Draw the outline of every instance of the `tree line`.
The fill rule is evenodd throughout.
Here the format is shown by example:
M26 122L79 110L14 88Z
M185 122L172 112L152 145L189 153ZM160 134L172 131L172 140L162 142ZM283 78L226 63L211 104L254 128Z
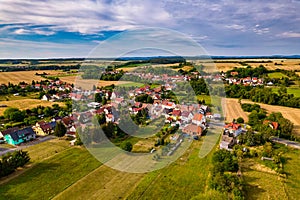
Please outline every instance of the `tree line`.
M29 158L28 152L20 150L18 151L14 151L16 152L6 154L0 158L0 177L3 177L8 175L14 172L18 167L22 167L27 163L30 161L30 156Z

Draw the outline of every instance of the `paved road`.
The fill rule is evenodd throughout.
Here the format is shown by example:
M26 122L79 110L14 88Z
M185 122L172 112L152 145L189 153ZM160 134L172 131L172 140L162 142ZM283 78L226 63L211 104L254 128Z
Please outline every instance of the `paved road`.
M46 136L44 137L40 137L33 141L26 143L21 144L23 145L17 146L16 147L16 148L3 149L2 150L1 152L0 150L0 156L1 156L7 153L15 151L24 149L31 146L53 139L57 137L53 136Z
M287 140L275 137L273 137L269 139L271 140L271 141L286 145L300 150L300 143L298 142Z

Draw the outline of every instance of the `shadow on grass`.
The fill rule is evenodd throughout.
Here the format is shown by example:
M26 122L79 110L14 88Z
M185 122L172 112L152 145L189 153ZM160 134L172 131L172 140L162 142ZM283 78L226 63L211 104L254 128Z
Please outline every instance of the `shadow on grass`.
M16 200L31 199L30 195L30 191L33 191L36 186L31 184L32 181L38 181L38 179L43 177L45 173L46 174L55 174L55 172L60 166L59 164L55 163L39 163L33 167L29 169L25 173L21 174L13 179L4 184L0 185L0 200L5 199L5 200L12 199ZM45 192L47 189L47 185L40 185L40 187L44 187Z

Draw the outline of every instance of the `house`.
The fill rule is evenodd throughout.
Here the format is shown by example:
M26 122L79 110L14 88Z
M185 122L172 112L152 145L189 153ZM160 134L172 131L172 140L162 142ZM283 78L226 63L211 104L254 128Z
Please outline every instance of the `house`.
M100 107L102 105L100 103L96 102L91 102L86 105L90 108L95 108L95 109Z
M67 116L63 118L62 117L62 121L64 125L68 128L72 127L74 124L74 122L72 118L68 116Z
M173 119L177 120L177 118L178 120L181 115L181 111L177 109L175 109L172 111L172 115Z
M109 122L114 122L114 118L113 114L107 114L106 116L106 120L107 124Z
M56 121L48 123L44 122L45 123L38 122L33 128L36 134L37 135L41 136L45 136L53 133L56 125Z
M47 94L46 94L42 96L41 100L48 101L52 100L51 99L51 96Z
M279 126L278 122L272 122L268 120L264 120L263 123L263 124L268 125L272 128L272 129L277 130Z
M231 123L228 124L224 126L224 132L228 132L229 135L234 135L232 136L236 137L242 133L243 131L241 125L236 123L231 122Z
M227 135L222 135L222 138L220 144L220 149L224 149L228 150L233 149L231 148L235 145L236 141L234 138Z
M201 136L203 130L202 127L198 126L194 124L189 124L183 128L182 131L184 133L188 134L192 136Z
M32 128L30 127L28 127L23 129L15 131L5 135L4 137L5 141L9 144L16 145L20 144L24 142L30 141L31 139L35 139L36 135Z
M69 136L77 138L76 137L76 130L75 126L73 126L67 130L66 136Z
M182 122L189 123L191 122L193 118L193 114L191 112L187 111L183 111L181 114L181 118Z
M14 132L20 129L16 127L12 127L14 128L10 128L3 131L0 131L0 138L2 138L6 135Z
M192 123L197 125L200 126L204 126L205 122L206 122L205 117L204 115L200 113L196 113L193 118L192 121Z

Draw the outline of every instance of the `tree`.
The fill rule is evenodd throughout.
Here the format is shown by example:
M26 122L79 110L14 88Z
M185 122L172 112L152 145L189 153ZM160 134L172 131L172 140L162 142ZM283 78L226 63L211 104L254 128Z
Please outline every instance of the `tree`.
M62 137L66 134L67 130L67 129L63 123L61 122L57 122L56 125L54 132L54 135L58 137Z
M80 127L79 126L76 130L76 138L75 145L82 145L83 143L81 140L80 135L82 135L82 128Z
M131 152L131 151L133 147L133 146L129 141L125 141L127 142L123 142L121 145L121 148L126 151Z
M102 99L102 105L105 105L107 102L107 100L104 96Z
M244 119L242 117L238 117L240 118L237 118L236 122L237 120L237 123L244 123Z
M98 120L98 123L101 125L106 123L106 120L105 113L103 113L99 115L96 115Z
M95 96L95 102L101 103L102 101L102 97L100 93L96 93Z
M20 122L24 120L25 116L25 112L23 112L16 108L7 108L4 112L4 117L9 120L12 121Z

